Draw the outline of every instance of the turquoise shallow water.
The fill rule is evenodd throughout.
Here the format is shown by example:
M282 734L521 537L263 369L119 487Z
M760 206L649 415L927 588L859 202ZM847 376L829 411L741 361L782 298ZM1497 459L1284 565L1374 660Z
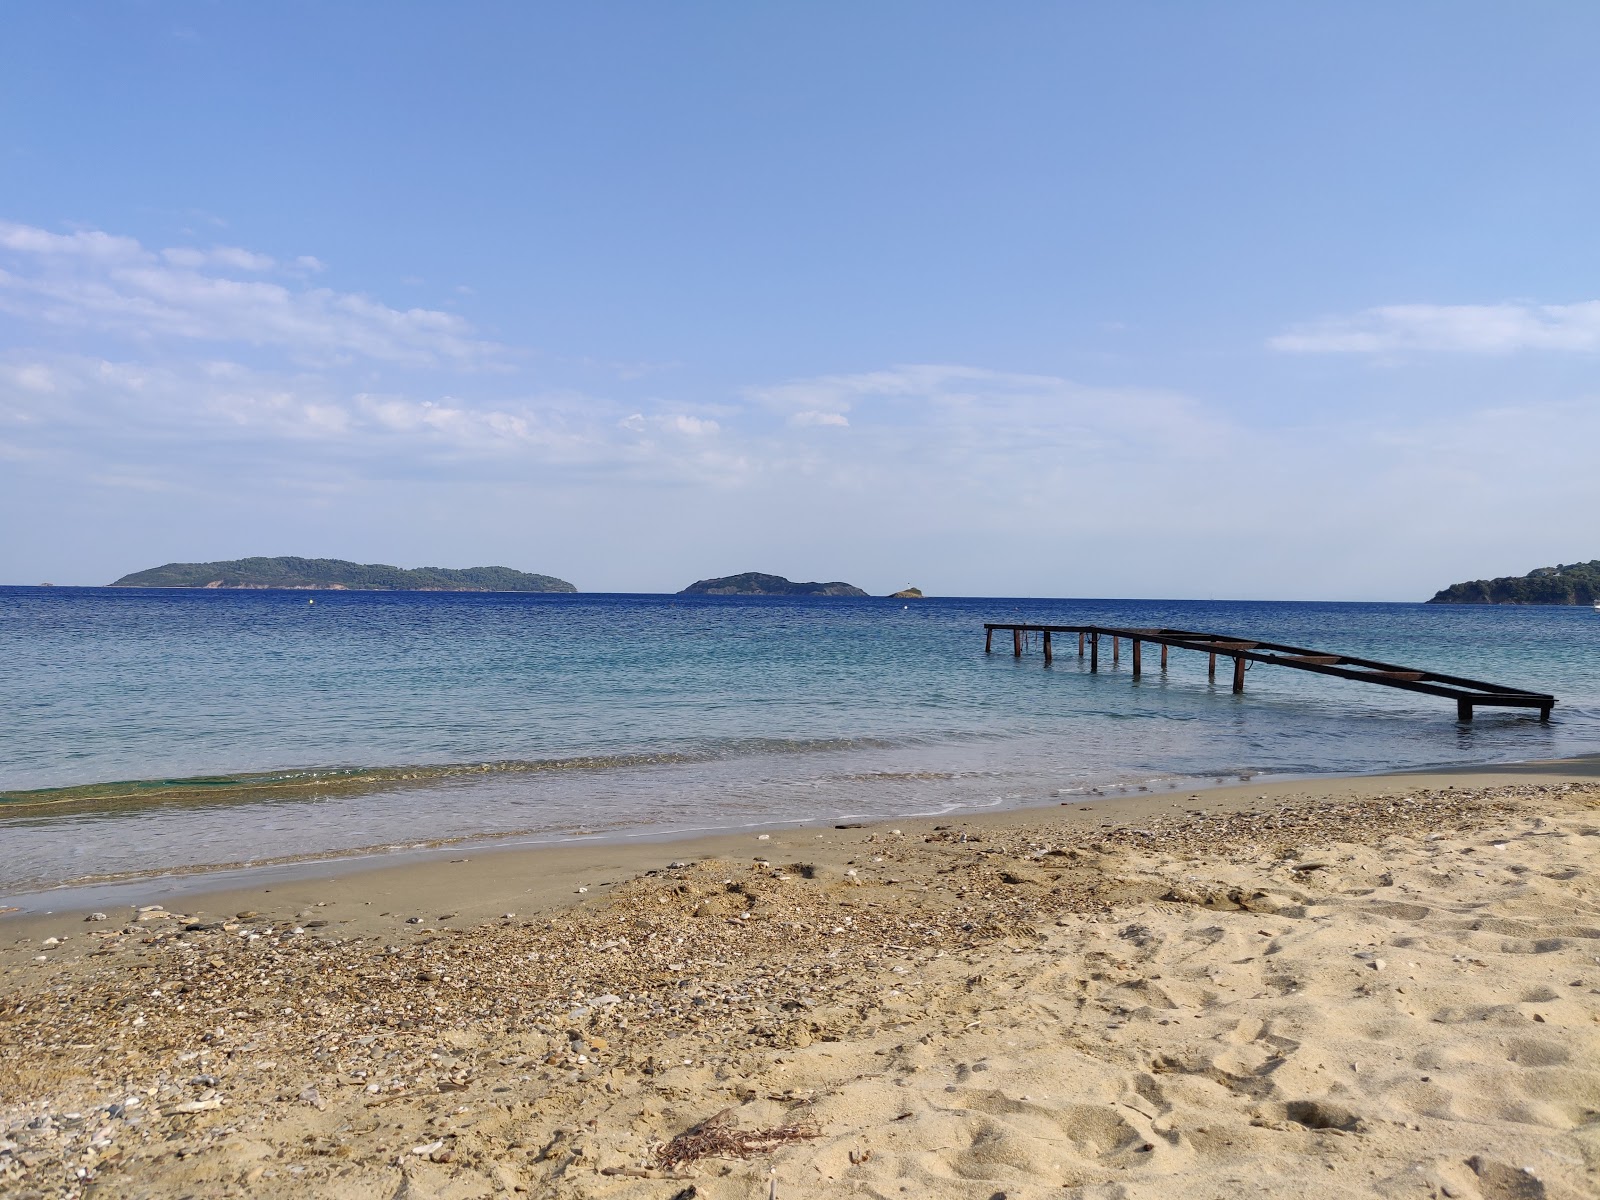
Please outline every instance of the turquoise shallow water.
M78 880L464 839L703 829L787 820L896 815L1051 802L1098 787L1260 774L1317 774L1568 755L1600 751L1600 615L1588 609L1279 603L951 599L922 601L381 593L220 592L0 588L0 710L8 715L0 762L0 895ZM1353 653L1556 693L1556 719L1546 727L1522 713L1484 711L1472 726L1457 726L1450 701L1263 667L1251 671L1245 697L1207 683L1204 658L1174 651L1170 670L1131 681L1127 660L1092 677L1072 653L1045 670L1037 656L983 655L983 621L1018 620L1206 629Z

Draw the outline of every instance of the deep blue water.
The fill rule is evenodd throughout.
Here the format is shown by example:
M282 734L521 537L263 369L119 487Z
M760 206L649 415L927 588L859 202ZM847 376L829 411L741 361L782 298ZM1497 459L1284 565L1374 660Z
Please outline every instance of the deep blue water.
M714 828L775 820L897 815L1045 802L1092 787L1256 774L1348 773L1427 765L1558 756L1600 751L1600 615L1589 609L1240 602L969 599L873 600L415 593L299 592L0 588L0 894L76 879L488 836ZM983 621L1180 626L1330 649L1556 693L1561 700L1549 726L1518 712L1483 711L1471 726L1457 725L1451 701L1264 667L1250 671L1245 696L1232 696L1226 670L1209 686L1203 657L1176 651L1164 676L1150 653L1142 680L1131 681L1128 658L1091 676L1068 644L1047 671L1038 656L983 655ZM51 806L19 792L79 788ZM216 780L172 789L149 783L197 775Z

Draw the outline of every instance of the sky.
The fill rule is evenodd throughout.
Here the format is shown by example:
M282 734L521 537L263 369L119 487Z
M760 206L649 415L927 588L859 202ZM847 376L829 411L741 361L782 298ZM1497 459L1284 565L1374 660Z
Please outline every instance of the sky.
M915 2L237 3L89 2L8 6L0 54L0 583L98 584L160 563L288 554L415 566L503 565L561 576L586 591L675 591L696 579L748 570L944 595L1419 600L1451 582L1600 557L1600 71L1600 7L1590 3L973 3Z

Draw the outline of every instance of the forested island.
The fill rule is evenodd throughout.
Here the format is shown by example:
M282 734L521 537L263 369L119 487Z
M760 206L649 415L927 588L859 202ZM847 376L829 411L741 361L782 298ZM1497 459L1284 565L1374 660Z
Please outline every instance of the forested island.
M172 563L124 576L108 586L163 588L421 591L486 591L571 593L577 590L573 584L552 576L528 573L500 566L458 569L431 567L407 569L381 564L360 564L342 560L287 557L257 557L206 563Z
M793 582L783 577L755 572L747 572L735 575L701 580L680 591L679 595L810 596L835 597L866 597L869 593L850 584L841 582Z
M1475 580L1451 585L1435 594L1428 603L1556 605L1590 605L1600 602L1600 559L1589 562L1538 568L1523 576Z

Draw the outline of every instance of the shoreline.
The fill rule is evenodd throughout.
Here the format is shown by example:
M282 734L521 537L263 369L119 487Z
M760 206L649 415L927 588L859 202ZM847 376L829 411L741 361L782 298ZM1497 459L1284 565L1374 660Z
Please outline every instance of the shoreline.
M513 851L193 896L196 907L31 918L0 929L0 1190L75 1200L96 1194L368 1199L547 1196L561 1200L831 1196L1233 1198L1243 1195L1539 1197L1576 1200L1600 1183L1600 758L1098 799L1048 808L736 834L645 846Z
M520 844L514 834L504 839L451 842L390 851L352 853L258 864L206 867L165 874L73 884L0 898L0 941L31 936L40 928L92 912L157 905L200 914L236 909L277 910L313 893L353 899L367 892L380 897L412 893L431 902L422 907L454 907L462 920L486 920L510 907L539 912L559 909L670 861L720 858L769 841L793 847L795 839L826 840L837 829L874 833L895 826L923 836L935 825L957 822L981 829L1008 829L1048 817L1099 824L1151 820L1196 797L1224 812L1242 811L1264 800L1278 802L1315 796L1353 799L1373 796L1403 781L1413 786L1491 786L1528 776L1566 784L1600 778L1600 754L1502 764L1468 764L1358 775L1250 777L1226 783L1174 780L1171 785L1129 785L1057 802L889 818L755 822L730 830L664 831L566 836ZM458 896L462 875L470 873L476 896Z

